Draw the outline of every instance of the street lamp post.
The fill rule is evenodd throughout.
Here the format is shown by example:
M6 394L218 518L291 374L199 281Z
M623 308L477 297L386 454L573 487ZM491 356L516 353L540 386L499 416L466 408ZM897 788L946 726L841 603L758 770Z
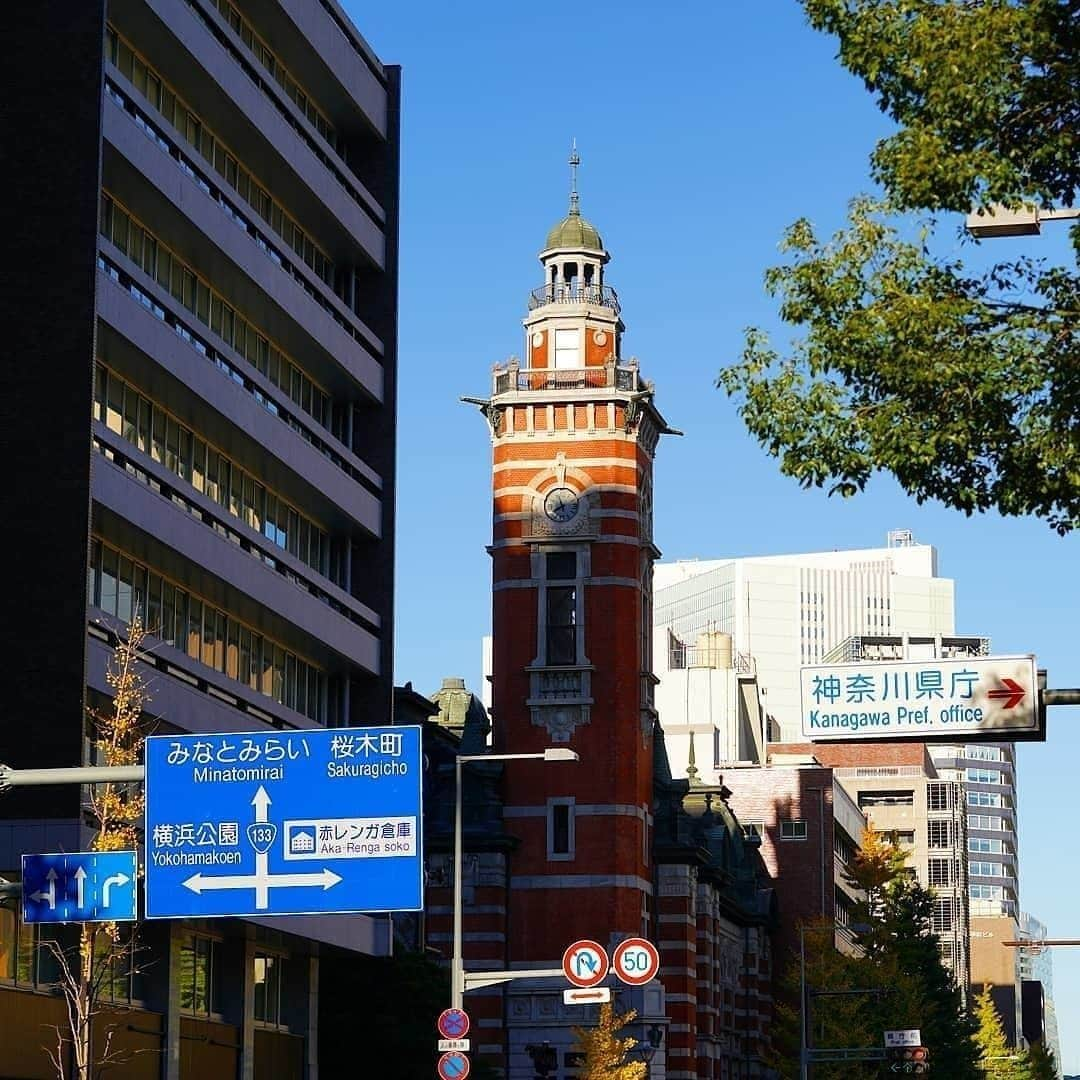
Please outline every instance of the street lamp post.
M458 755L455 760L455 813L453 869L453 917L451 973L451 1008L462 1009L465 983L462 947L462 918L463 812L462 767L465 763L517 760L541 760L546 762L579 761L579 754L568 748L549 747L540 752L524 753L469 755Z
M986 238L1039 235L1041 231L1041 222L1051 220L1069 220L1080 218L1080 208L1045 209L1033 206L1009 209L1000 205L967 214L965 227L971 235L981 239Z

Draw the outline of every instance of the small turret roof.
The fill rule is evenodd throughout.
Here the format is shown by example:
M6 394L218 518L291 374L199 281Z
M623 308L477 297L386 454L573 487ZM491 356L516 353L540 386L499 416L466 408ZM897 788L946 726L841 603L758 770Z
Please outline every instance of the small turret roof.
M574 206L567 217L554 226L548 234L544 250L566 248L585 251L603 252L603 244L599 233L595 226L582 217L579 210Z

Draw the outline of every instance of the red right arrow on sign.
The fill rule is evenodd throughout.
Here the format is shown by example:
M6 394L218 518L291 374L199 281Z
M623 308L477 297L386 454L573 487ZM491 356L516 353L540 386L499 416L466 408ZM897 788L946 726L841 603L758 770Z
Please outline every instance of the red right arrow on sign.
M1007 710L1015 707L1026 695L1026 689L1012 678L1003 677L999 680L1002 684L1001 688L988 691L987 696L994 700L1004 700L1003 708Z

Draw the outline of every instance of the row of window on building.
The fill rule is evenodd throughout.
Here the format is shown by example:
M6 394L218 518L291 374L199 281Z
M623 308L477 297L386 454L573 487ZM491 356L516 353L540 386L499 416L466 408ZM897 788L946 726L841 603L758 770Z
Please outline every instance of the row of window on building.
M156 572L96 537L92 543L88 580L88 603L128 623L139 612L149 633L205 665L318 722L325 723L330 705L328 698L328 678L325 672Z
M330 547L328 533L262 484L249 473L99 362L96 367L93 417L113 431L275 544L324 576L330 577Z
M273 51L257 33L249 22L230 0L213 0L221 15L261 64L267 70L328 144L338 150L338 136L332 124Z
M325 429L331 422L331 397L278 347L259 331L186 263L177 256L108 192L102 191L100 232L197 319L207 326Z
M106 58L112 62L146 100L202 157L229 186L236 191L316 274L333 289L334 285L334 264L325 252L207 126L203 120L141 55L110 24L106 34Z
M41 992L60 992L60 970L56 949L70 947L69 930L64 926L23 923L16 910L0 907L0 983ZM130 926L118 926L116 939L104 933L95 937L95 985L100 1003L129 1006L145 1004L152 964L144 958L145 949ZM206 1019L220 1019L224 1010L222 941L216 937L187 931L181 936L178 981L180 1013ZM282 998L288 955L267 951L256 951L253 957L253 1018L260 1024L277 1027L283 1026Z

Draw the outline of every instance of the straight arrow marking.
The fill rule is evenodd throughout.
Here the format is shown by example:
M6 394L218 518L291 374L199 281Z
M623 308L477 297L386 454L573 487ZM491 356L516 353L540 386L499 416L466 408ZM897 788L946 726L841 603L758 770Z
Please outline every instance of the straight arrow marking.
M85 907L84 899L85 889L86 870L83 866L79 866L74 875L77 887L77 908L81 910Z

